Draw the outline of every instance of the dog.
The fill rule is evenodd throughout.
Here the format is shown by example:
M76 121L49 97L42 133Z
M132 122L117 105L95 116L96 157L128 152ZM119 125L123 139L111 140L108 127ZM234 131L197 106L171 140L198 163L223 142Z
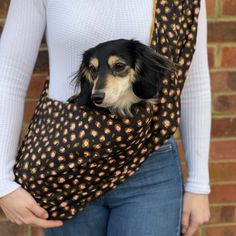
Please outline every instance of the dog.
M162 83L163 79L168 78L175 70L175 65L171 60L155 51L150 47L134 39L117 39L101 43L85 51L82 55L82 61L80 67L74 74L71 83L74 83L75 94L67 100L70 103L74 103L83 106L98 110L106 110L110 113L126 117L128 116L133 117L131 110L132 105L141 101L149 102L155 105L158 101L158 96L159 92L162 88Z

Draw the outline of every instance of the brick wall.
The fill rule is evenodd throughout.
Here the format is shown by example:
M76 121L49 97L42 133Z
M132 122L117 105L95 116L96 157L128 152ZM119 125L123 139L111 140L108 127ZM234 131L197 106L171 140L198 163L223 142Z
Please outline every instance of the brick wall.
M210 169L211 185L212 191L210 195L211 219L209 223L204 225L196 232L195 236L236 236L236 0L207 0L208 28L208 38L209 62L211 75L212 97L212 111L213 111L211 147L210 158ZM48 71L48 59L47 46L44 38L43 40L37 60L25 103L24 123L22 127L21 139L22 138L33 113L38 98ZM25 225L19 226L8 221L0 210L0 236L13 236L17 235L38 236L43 235L42 230L37 227L32 227ZM1 33L9 3L9 0L1 0L0 5L0 33ZM177 138L182 161L183 171L186 180L186 167L184 161L184 155L178 131L174 136Z

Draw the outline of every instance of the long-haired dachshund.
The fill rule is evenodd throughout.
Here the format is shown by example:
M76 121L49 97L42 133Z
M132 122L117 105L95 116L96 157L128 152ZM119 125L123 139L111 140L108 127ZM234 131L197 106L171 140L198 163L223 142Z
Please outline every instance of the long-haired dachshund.
M162 81L164 78L168 78L175 69L174 63L151 48L134 39L119 39L104 42L99 44L96 46L87 50L83 54L82 63L71 82L75 83L74 87L76 92L77 93L67 100L70 103L74 103L96 109L104 109L114 114L118 114L123 117L128 116L132 117L131 108L132 104L142 101L153 103L158 103L158 93L161 89ZM80 93L76 90L80 88Z

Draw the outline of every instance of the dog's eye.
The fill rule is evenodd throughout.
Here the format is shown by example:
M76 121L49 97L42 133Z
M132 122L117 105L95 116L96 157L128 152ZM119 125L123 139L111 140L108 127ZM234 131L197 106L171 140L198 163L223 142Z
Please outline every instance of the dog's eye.
M122 71L125 67L126 65L123 63L116 63L114 67L115 70L118 71Z

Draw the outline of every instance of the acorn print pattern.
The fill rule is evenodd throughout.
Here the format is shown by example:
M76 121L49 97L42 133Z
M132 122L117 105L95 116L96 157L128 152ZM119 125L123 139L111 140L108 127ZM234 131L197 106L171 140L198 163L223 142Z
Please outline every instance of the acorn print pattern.
M152 105L142 102L137 105L133 106L134 119L122 119L111 114L104 114L90 109L84 106L76 106L76 104L63 103L48 97L49 80L46 80L34 113L22 143L19 148L14 167L15 180L22 185L49 214L48 219L56 219L65 220L70 219L76 214L85 209L89 202L101 196L126 180L136 172L152 152L158 150L161 145L167 142L170 137L175 133L180 122L180 95L191 63L195 48L198 18L200 7L200 1L178 0L171 1L163 0L154 0L153 23L151 31L151 42L150 47L174 61L178 68L177 72L170 77L163 80L163 87L159 94L160 104Z
M95 197L102 195L104 191L115 186L117 179L122 180L125 173L130 174L135 166L135 164L131 166L127 165L127 161L136 162L140 160L139 154L146 155L145 147L145 143L150 135L150 125L153 115L153 108L151 104L141 102L132 106L132 111L135 118L122 118L110 113L104 114L86 107L73 104L65 103L52 99L48 97L49 80L46 80L32 119L17 156L14 171L17 182L33 195L36 201L49 212L51 218L58 219L69 219L78 211L82 211L85 205Z

